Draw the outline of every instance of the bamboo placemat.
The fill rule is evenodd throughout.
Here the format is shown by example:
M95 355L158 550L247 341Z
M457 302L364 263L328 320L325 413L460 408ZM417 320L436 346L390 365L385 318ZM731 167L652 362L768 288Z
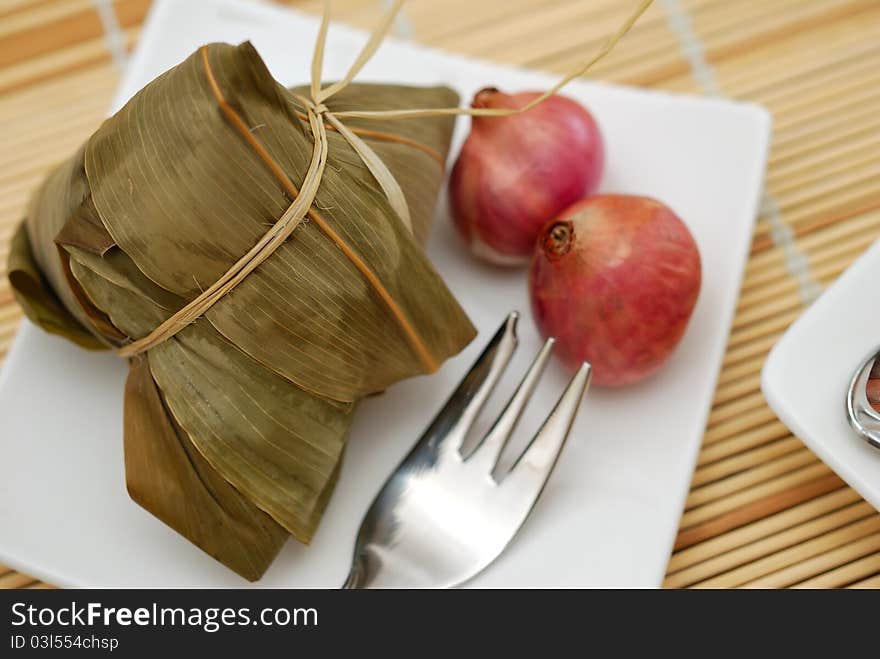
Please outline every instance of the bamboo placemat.
M756 223L753 247L705 438L665 583L669 587L880 587L880 516L812 454L769 410L759 390L760 369L770 348L802 310L880 234L880 3L872 0L656 0L655 4L609 59L594 70L596 78L683 92L717 94L762 103L774 114L774 137L762 214ZM30 192L52 164L71 153L102 119L124 63L110 56L115 44L133 45L150 0L114 1L116 27L105 2L84 0L0 0L0 115L4 144L0 157L0 266L5 267L7 244ZM595 45L618 24L631 5L621 0L411 0L396 27L397 35L448 50L524 66L562 72L583 57L585 43ZM378 0L336 0L333 7L339 19L369 28L385 3ZM0 360L7 351L20 318L5 276L0 283ZM30 578L0 566L1 587L44 587ZM319 0L288 3L317 13Z

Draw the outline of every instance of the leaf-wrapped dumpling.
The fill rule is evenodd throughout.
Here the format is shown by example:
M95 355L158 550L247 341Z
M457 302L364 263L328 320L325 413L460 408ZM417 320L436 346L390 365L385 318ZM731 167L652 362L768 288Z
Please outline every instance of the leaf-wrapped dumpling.
M442 178L454 120L453 116L383 121L381 133L348 119L347 128L358 130L396 178L407 200L412 230L397 216L376 180L346 140L329 129L327 162L313 208L322 221L303 221L274 253L193 323L131 360L125 395L125 451L127 483L132 498L211 555L249 579L260 578L290 533L304 543L311 539L335 483L355 402L403 378L430 371L473 339L473 327L422 251ZM207 65L226 99L281 170L297 185L310 163L313 139L296 92L277 84L249 42L237 47L213 43L147 85L46 180L34 196L14 243L8 271L17 296L33 321L86 347L118 347L145 336L206 289L259 240L292 202L274 172L222 115L206 74ZM450 89L352 83L327 101L328 108L374 110L453 106L458 98Z

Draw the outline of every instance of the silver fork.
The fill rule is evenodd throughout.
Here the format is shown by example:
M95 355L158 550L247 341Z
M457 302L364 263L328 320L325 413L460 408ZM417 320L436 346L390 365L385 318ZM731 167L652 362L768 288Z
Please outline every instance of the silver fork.
M343 588L450 587L463 583L482 571L501 554L529 515L552 472L569 433L589 383L591 366L584 364L573 377L555 407L521 455L505 474L498 474L498 460L527 403L552 352L553 338L544 344L509 401L486 435L468 455L462 456L462 444L517 348L516 326L519 314L511 313L417 443L382 488L362 521L355 545L351 570Z

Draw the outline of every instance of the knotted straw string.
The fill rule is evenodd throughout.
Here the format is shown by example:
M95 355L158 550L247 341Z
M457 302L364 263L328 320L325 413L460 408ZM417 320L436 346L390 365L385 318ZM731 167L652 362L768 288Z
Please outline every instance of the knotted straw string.
M294 194L292 203L266 234L215 283L145 336L118 349L116 353L123 357L132 357L146 351L173 336L205 313L264 261L287 239L310 211L322 179L328 152L325 120L345 139L362 160L379 184L392 207L407 227L412 231L409 210L400 186L388 168L371 147L340 121L340 117L371 119L395 119L450 115L505 117L528 111L560 90L572 80L586 73L590 68L607 55L651 4L652 0L642 0L630 16L591 59L565 76L551 88L520 108L436 108L378 111L350 111L330 112L324 103L351 82L378 49L405 0L396 0L372 34L344 78L322 89L321 84L324 53L330 13L330 1L325 0L322 17L311 64L310 98L295 96L305 109L313 137L313 154L300 190ZM226 100L209 67L207 51L204 47L201 52L210 85L223 113L268 164L273 161ZM385 301L395 314L413 348L429 371L436 371L436 362L406 318L397 309L392 300ZM284 172L273 170L273 174L288 184L284 187L292 193L297 190ZM368 269L359 267L362 273L367 274Z

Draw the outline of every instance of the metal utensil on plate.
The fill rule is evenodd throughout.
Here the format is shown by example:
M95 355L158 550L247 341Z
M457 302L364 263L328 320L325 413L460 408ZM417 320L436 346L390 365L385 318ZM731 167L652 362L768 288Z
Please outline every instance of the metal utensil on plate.
M553 470L589 384L591 366L584 364L571 380L552 412L511 468L505 474L497 475L498 459L531 396L552 351L553 339L546 341L509 401L486 435L468 455L461 455L464 439L502 375L517 346L516 329L518 313L511 313L415 446L383 486L363 520L356 540L351 570L343 588L452 587L472 578L500 555L527 518Z
M867 389L870 380L880 379L880 348L874 352L859 365L851 380L846 399L847 413L850 424L862 438L874 447L880 449L880 412L874 408L868 398Z

